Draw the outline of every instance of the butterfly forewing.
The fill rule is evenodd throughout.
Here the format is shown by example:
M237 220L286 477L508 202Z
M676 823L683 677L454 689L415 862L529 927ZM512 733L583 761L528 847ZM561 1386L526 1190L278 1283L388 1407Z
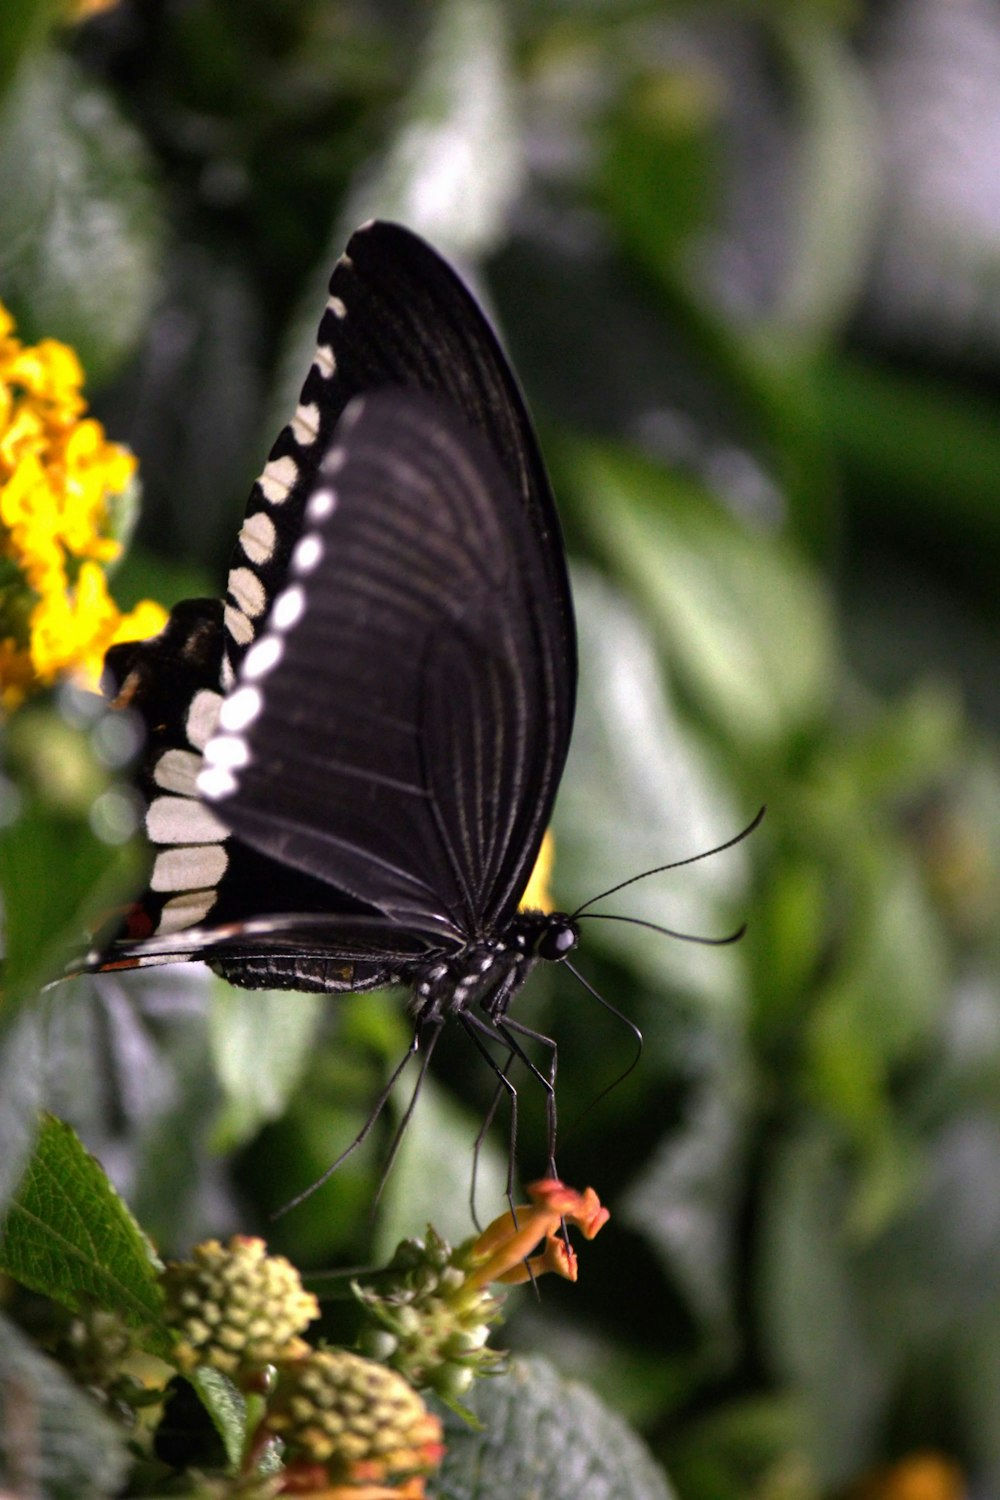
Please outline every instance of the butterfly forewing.
M362 988L394 977L433 943L447 947L504 924L516 908L551 809L570 734L576 674L572 609L556 512L528 414L502 350L473 297L437 253L403 228L375 223L356 233L334 271L315 353L293 421L282 431L253 490L233 556L225 604L192 600L178 606L161 638L115 650L108 658L117 690L145 720L148 740L139 777L153 859L150 886L89 966L193 957L219 959L236 983L324 989ZM229 777L240 790L208 802L196 788L204 747L216 731L222 703L247 688L260 695L261 713L222 734L254 751L249 767L213 765L215 781ZM345 507L327 518L305 515L310 499L332 487ZM290 590L309 605L294 633L275 600ZM355 437L339 425L349 403L362 392L369 404ZM323 562L308 566L315 532L324 549ZM350 455L347 483L328 469ZM283 660L260 674L276 643Z
M258 634L275 595L283 585L289 557L300 532L304 507L342 411L354 397L387 386L402 386L442 396L485 438L534 531L550 609L558 622L564 673L573 694L576 679L575 634L559 522L530 418L505 355L477 303L456 274L428 245L402 227L377 221L356 232L334 271L314 357L293 421L282 431L254 488L232 561L226 603L227 679Z
M225 706L201 784L219 817L244 841L273 859L360 898L404 929L461 943L514 912L548 818L566 751L572 714L572 679L566 672L563 619L552 603L538 537L516 490L485 440L451 404L413 391L385 388L350 407L318 472L287 583Z

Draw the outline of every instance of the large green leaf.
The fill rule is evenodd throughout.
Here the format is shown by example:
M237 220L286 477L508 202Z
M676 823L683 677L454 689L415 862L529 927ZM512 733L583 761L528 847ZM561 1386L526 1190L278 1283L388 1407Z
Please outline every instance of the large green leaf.
M504 1375L480 1381L467 1402L482 1426L475 1431L454 1417L448 1417L448 1451L441 1473L433 1482L432 1493L440 1500L498 1500L502 1497L543 1496L550 1500L670 1500L673 1491L643 1443L617 1414L608 1409L585 1386L563 1379L545 1360L516 1361Z
M14 1279L75 1311L89 1305L116 1311L133 1330L144 1347L167 1358L171 1344L162 1322L162 1295L158 1280L159 1263L142 1231L110 1183L99 1163L87 1153L69 1126L47 1115L19 1188L9 1206L0 1231L0 1267Z
M578 493L579 516L608 557L641 598L660 635L669 666L742 757L749 751L778 753L783 743L814 723L828 706L833 676L833 642L829 610L815 577L782 540L741 524L705 492L634 453L607 445L577 444L562 453Z
M209 1038L217 1075L225 1100L213 1135L217 1150L230 1150L248 1140L262 1125L282 1115L307 1066L328 1001L328 997L284 992L243 992L219 982L209 1014Z
M705 851L736 833L755 809L739 809L707 744L685 723L664 686L653 635L621 593L588 569L574 570L581 662L577 717L567 769L557 805L555 883L558 901L570 910L625 878ZM747 876L748 851L745 847L638 883L595 909L621 912L684 932L723 934L731 926ZM741 951L673 942L659 933L621 923L594 920L583 925L586 948L600 945L656 981L683 989L714 1009L730 1009L741 997Z
M32 1500L104 1500L119 1493L130 1466L126 1432L112 1422L93 1399L73 1384L61 1369L41 1354L16 1328L0 1316L0 1492L12 1498L32 1496Z
M399 123L381 160L367 174L346 207L347 232L370 216L397 219L430 238L447 253L470 255L482 252L498 240L509 205L520 187L524 170L515 81L512 75L506 7L484 0L442 0L426 12L431 21L413 73L413 82L402 103Z

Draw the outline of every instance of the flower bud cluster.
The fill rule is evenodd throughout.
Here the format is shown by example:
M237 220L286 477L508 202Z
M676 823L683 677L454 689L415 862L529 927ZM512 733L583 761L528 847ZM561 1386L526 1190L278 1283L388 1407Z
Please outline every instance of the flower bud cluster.
M298 1272L284 1257L268 1255L262 1239L236 1235L225 1245L211 1239L194 1248L192 1261L169 1263L161 1277L166 1299L166 1319L175 1332L174 1358L179 1369L186 1372L205 1364L234 1378L251 1375L263 1365L300 1358L309 1348L298 1335L320 1312L315 1297L303 1289Z
M411 1239L401 1242L387 1268L379 1275L378 1286L353 1284L354 1293L367 1315L358 1343L363 1352L397 1370L414 1386L432 1389L447 1400L455 1400L468 1390L476 1376L495 1368L504 1356L485 1347L491 1325L499 1319L500 1301L483 1287L470 1284L470 1273L476 1263L471 1241L455 1250L430 1227L424 1240Z
M441 1422L426 1409L421 1398L398 1373L346 1350L320 1349L283 1368L265 1420L267 1430L283 1438L291 1468L301 1461L324 1464L330 1482L373 1485L390 1483L435 1468L443 1453Z

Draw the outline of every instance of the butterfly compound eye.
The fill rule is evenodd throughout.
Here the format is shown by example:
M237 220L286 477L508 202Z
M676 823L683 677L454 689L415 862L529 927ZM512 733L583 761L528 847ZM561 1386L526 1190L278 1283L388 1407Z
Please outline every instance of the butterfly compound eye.
M542 934L538 942L536 951L541 958L554 962L561 960L576 948L580 936L575 925L565 917L554 921Z

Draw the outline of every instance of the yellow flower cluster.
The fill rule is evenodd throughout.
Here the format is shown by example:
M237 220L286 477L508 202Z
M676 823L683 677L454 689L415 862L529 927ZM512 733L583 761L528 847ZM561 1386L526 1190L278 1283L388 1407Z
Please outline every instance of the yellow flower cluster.
M112 644L157 633L167 616L160 606L146 600L124 617L108 594L104 568L121 554L121 544L113 535L115 501L128 489L135 471L135 458L124 449L107 441L101 424L85 416L82 370L74 350L52 339L27 347L15 337L11 316L0 303L0 704L9 711L30 691L69 673L91 686L97 683L105 650Z

